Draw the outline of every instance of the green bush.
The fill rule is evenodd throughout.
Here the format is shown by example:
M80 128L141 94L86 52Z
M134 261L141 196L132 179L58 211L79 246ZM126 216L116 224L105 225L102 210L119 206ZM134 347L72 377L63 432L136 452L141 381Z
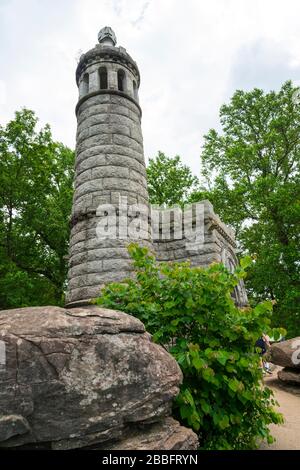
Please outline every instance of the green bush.
M245 276L244 269L249 260L244 260L234 274L230 274L222 264L214 264L207 268L190 267L189 263L157 263L154 257L147 250L136 245L129 245L129 252L134 261L137 278L127 280L122 283L113 283L105 287L97 303L108 308L118 309L138 317L152 334L155 341L165 346L178 362L183 372L184 378L180 393L174 404L174 415L184 424L192 428L199 434L201 447L207 449L254 449L260 439L272 440L268 427L270 423L282 423L282 416L274 411L275 402L272 391L262 385L262 374L259 355L255 347L256 340L265 332L275 336L281 334L281 330L270 330L271 302L263 302L254 308L238 309L232 300L231 293L241 278Z

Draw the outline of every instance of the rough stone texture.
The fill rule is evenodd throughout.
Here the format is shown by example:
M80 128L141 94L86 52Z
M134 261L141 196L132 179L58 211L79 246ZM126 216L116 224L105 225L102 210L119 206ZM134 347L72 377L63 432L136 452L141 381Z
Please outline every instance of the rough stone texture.
M6 415L0 417L0 443L9 439L14 436L19 435L21 436L30 432L30 427L27 421L24 417L16 415Z
M300 386L300 368L299 370L285 367L286 368L284 368L278 372L278 377L281 381L285 383L292 384Z
M300 336L292 339L272 344L270 350L271 362L277 365L284 367L292 368L300 370L300 365L299 361L300 357Z
M57 449L68 449L88 446L114 440L126 439L130 432L134 434L135 426L160 421L159 431L164 437L164 445L194 445L195 435L173 423L170 432L166 434L166 424L161 420L170 414L172 399L177 395L182 374L175 360L161 347L151 342L151 338L140 321L124 313L91 306L67 310L57 307L33 307L0 312L0 338L6 348L6 365L0 369L0 446L5 447L25 445L42 445Z
M129 434L127 438L120 442L107 443L105 449L110 450L136 450L137 448L140 450L184 450L188 448L190 450L197 450L198 446L198 439L194 432L182 426L176 421L170 417L163 421L146 426L140 426ZM96 446L98 450L104 449L104 447Z
M198 233L194 228L195 233L194 237L187 239L183 225L182 228L182 237L179 239L175 239L172 233L172 229L175 225L171 223L171 232L168 236L169 228L166 224L167 233L164 233L164 227L161 223L159 231L153 238L153 245L158 261L173 261L178 262L190 260L192 266L207 266L212 263L217 262L223 262L226 267L232 272L238 263L236 252L236 245L233 231L228 227L222 223L217 214L215 214L211 203L207 199L198 203L203 205L204 215L204 227L199 227L203 232L203 244L192 246L189 249L189 244L194 241ZM248 302L243 282L241 281L239 285L235 288L234 297L238 306L246 306ZM192 224L196 218L192 217Z

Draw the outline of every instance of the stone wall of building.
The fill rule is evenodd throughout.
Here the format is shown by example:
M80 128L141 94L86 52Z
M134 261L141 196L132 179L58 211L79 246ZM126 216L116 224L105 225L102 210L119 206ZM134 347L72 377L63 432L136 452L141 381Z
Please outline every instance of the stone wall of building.
M192 228L194 235L192 238L186 236L185 231L184 222L182 225L182 237L179 239L174 239L173 230L174 224L171 223L171 235L170 239L163 240L163 227L160 231L160 236L153 239L154 245L154 249L157 255L157 259L161 261L175 261L179 262L189 259L193 266L206 266L214 262L219 262L223 261L222 256L223 251L226 247L231 253L235 262L236 260L235 252L236 246L232 230L224 225L219 218L214 212L212 204L206 200L197 203L204 206L204 230L200 227L203 232L203 243L196 242L197 230L196 226Z
M215 213L212 204L207 200L196 203L203 207L204 224L197 228L195 218L196 217L192 217L193 237L186 236L184 223L182 223L182 236L179 240L174 238L174 223L171 223L171 235L169 239L162 238L168 235L168 224L166 224L166 229L167 235L164 232L164 227L160 223L160 229L158 234L153 239L153 247L157 260L162 261L183 262L189 260L192 266L200 266L205 267L213 263L222 263L232 272L238 263L238 259L236 255L236 244L233 231L220 220L219 216ZM243 282L241 282L234 292L234 297L238 306L245 306L248 302ZM196 239L200 228L201 232L200 243Z

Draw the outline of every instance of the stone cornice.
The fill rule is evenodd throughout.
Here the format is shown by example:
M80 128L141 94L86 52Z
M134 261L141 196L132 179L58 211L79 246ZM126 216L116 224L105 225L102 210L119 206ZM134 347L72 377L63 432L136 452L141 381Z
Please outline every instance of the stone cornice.
M126 98L127 99L136 105L140 113L140 116L142 116L142 112L141 108L136 100L132 97L126 93L118 90L104 89L106 90L98 90L87 94L80 98L76 106L75 110L76 116L82 103L94 96L100 95L103 94L108 94L115 95Z
M228 227L218 220L214 216L210 216L209 218L210 224L210 230L215 230L219 232L230 244L232 246L236 249L236 243L234 239L234 235L229 232L232 232Z
M81 56L76 70L76 78L77 86L79 83L79 79L82 74L85 70L87 66L99 61L100 62L106 60L115 62L128 68L136 75L137 79L137 85L139 88L140 82L140 75L138 67L135 61L131 57L125 50L126 49L110 46L104 46L99 44L98 45Z

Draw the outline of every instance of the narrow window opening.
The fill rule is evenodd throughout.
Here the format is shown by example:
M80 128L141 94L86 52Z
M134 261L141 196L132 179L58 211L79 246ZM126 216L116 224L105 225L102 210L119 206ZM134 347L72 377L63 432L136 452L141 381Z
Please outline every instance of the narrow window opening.
M82 85L83 95L87 94L89 91L89 75L87 72L83 77L83 83Z
M108 82L107 69L105 67L101 67L99 70L100 84L100 89L107 89L108 87Z
M122 69L118 70L118 90L121 91L125 91L125 73Z
M133 94L135 99L138 100L137 86L135 81L133 81Z

